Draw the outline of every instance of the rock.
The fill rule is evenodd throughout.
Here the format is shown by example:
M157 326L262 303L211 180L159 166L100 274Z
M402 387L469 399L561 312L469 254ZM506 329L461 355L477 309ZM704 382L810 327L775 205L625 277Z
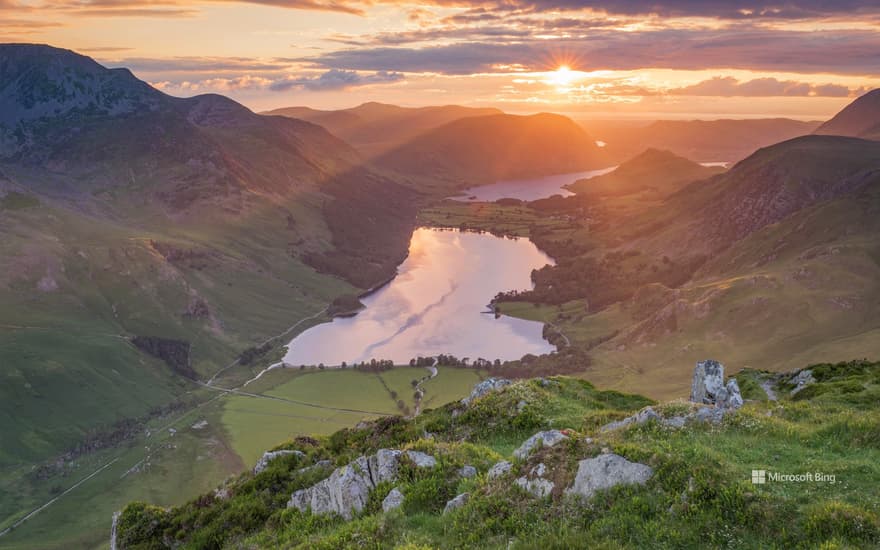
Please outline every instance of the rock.
M674 416L676 417L666 418L661 420L661 423L665 426L676 428L683 428L688 418L687 416Z
M445 514L453 510L460 508L466 504L470 497L469 493L462 493L447 502L444 509L443 514Z
M384 512L388 512L391 510L399 508L403 503L405 498L398 488L394 487L388 494L385 498L382 503L382 508Z
M697 363L693 377L690 401L702 404L713 405L725 409L737 409L742 406L743 401L737 381L733 379L724 384L724 368L722 364L713 360L705 360Z
M546 466L541 463L532 468L528 476L523 476L515 480L514 483L535 497L542 498L550 494L555 486L553 482L548 480L543 477L547 470Z
M600 431L604 432L616 430L633 424L640 425L654 419L662 422L662 417L651 407L646 407L646 408L631 416L618 421L612 422L601 427Z
M552 447L569 437L558 430L549 430L536 433L525 441L520 447L513 452L514 456L519 459L526 459L536 447L540 444L544 447Z
M222 487L216 489L213 494L215 499L224 501L230 499L231 495L230 489L226 487Z
M268 467L269 463L278 458L284 456L295 455L302 459L306 456L303 452L296 450L280 450L278 451L268 451L264 453L255 466L253 470L253 474L258 474L265 470Z
M324 468L328 468L332 466L332 462L329 460L321 460L316 463L310 466L304 467L296 470L295 474L303 474L311 471L317 469Z
M469 396L461 400L462 404L467 405L480 398L492 392L498 391L513 383L510 380L501 378L490 378L476 384Z
M530 479L524 476L515 480L515 484L536 498L543 498L549 495L555 486L553 482L542 478Z
M737 409L741 408L744 402L736 379L731 378L726 384L727 398L724 403L720 404L721 407L727 409Z
M799 372L793 377L789 381L790 384L795 384L795 388L791 389L790 395L793 396L809 385L816 382L811 370L807 369Z
M421 452L415 451L406 451L406 454L410 460L412 460L415 465L422 468L428 467L432 468L436 466L437 462L435 458L431 456Z
M477 476L477 470L474 466L470 465L465 465L458 469L457 473L459 477L464 478L471 478Z
M487 474L488 479L495 479L502 476L507 474L511 470L512 466L511 462L505 461L501 461L492 466L489 470Z
M578 471L572 486L565 490L566 494L575 496L582 499L589 499L598 491L611 488L623 484L644 484L653 474L653 469L646 465L629 461L623 457L615 454L603 454L593 458L579 461Z
M726 398L726 390L724 386L724 378L723 365L712 359L698 362L693 375L690 401L698 403L709 404L715 404L719 397Z
M346 519L351 519L355 513L360 512L367 502L370 492L378 485L384 482L393 481L397 478L401 456L405 454L417 467L428 468L436 466L437 462L435 458L420 452L382 449L370 457L362 456L345 466L334 470L329 477L308 488L294 492L287 505L288 508L296 508L302 511L310 510L314 514L337 514Z
M714 424L719 424L723 419L725 411L719 408L702 407L692 414L692 420L699 422L708 422Z

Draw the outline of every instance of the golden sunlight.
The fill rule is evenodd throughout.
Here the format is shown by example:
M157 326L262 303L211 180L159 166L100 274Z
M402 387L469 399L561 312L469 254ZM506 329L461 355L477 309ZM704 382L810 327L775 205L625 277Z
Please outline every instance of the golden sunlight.
M565 65L561 65L557 70L549 74L549 81L558 87L564 87L570 85L576 76L575 72L571 70L569 66Z

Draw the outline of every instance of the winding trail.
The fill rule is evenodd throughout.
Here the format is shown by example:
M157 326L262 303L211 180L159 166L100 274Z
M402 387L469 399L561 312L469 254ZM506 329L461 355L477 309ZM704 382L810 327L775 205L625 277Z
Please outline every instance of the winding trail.
M420 395L423 396L427 393L422 386L423 383L428 381L436 377L439 372L437 366L430 366L425 368L429 371L429 375L419 379L416 385L416 388ZM420 415L422 398L419 398L415 404L415 409L414 416Z

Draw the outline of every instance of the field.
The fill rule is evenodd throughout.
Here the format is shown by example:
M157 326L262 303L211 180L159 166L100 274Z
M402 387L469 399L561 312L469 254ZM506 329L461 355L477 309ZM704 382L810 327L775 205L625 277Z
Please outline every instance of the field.
M141 500L164 506L180 505L198 494L210 491L225 479L251 467L263 452L300 435L325 436L366 419L400 413L385 385L413 406L411 381L428 375L427 369L400 367L377 374L350 370L272 370L245 390L261 397L228 394L201 389L193 391L203 404L181 413L149 422L149 434L112 449L89 454L47 479L35 479L23 465L2 478L0 485L5 496L1 515L9 518L0 528L5 528L25 510L33 509L61 494L58 500L0 540L0 549L60 548L107 548L111 515L130 501ZM424 406L438 406L466 395L481 378L478 370L440 367L438 376L426 383ZM97 474L65 495L61 493L97 470Z

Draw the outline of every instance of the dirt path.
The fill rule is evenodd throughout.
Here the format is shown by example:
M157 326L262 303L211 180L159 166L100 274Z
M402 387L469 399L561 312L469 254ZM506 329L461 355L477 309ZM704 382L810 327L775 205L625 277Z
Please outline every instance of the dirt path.
M422 396L416 400L414 416L419 416L421 409L421 404L422 398L426 392L422 386L423 383L428 381L436 377L439 372L437 366L424 367L429 371L429 375L419 379L416 385L416 389L418 393Z
M273 341L281 338L295 330L303 323L317 318L324 314L329 310L329 305L315 314L301 319L279 334L272 336L260 343L255 347L261 347ZM208 386L212 385L216 378L221 374L239 363L239 359L237 357L233 362L217 371L207 382ZM262 371L254 378L244 383L242 387L255 380L267 371L272 369L276 365L273 365Z

